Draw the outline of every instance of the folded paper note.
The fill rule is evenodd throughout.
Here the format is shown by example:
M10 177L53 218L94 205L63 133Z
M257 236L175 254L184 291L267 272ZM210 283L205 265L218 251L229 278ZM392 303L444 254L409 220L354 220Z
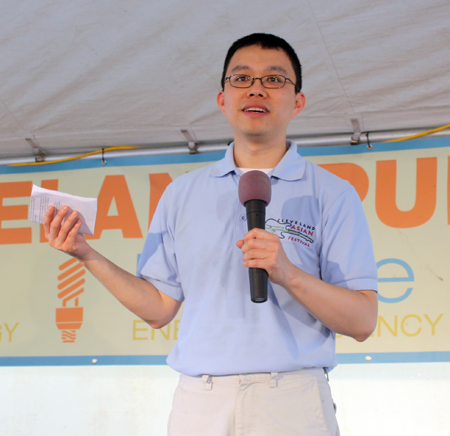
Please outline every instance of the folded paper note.
M78 216L82 222L79 232L90 236L94 234L96 216L97 212L97 198L88 198L75 196L57 191L46 189L33 185L31 196L29 220L36 223L44 224L44 217L48 207L53 205L56 214L60 208L65 205L69 207L69 214L74 210L78 211Z

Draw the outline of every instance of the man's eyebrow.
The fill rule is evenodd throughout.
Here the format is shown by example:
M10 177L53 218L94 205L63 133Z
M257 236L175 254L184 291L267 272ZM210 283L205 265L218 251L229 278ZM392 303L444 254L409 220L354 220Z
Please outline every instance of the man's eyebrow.
M266 68L265 67L265 71L270 72L278 72L288 77L288 73L282 66L278 65L272 65ZM245 70L250 70L250 67L246 65L236 65L230 72L230 74L232 74Z
M265 69L268 71L274 71L279 72L286 76L288 76L288 72L282 67L278 65L274 65L267 68Z
M246 70L251 69L247 66L245 65L237 65L230 71L231 74L244 70Z

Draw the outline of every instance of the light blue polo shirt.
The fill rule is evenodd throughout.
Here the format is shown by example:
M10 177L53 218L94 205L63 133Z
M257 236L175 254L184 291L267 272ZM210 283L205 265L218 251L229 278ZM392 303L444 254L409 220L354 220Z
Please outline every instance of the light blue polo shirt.
M233 144L222 160L177 178L165 189L152 222L138 267L138 275L153 283L159 290L177 300L185 302L177 341L166 362L177 371L191 376L290 371L306 367L332 367L336 365L335 334L310 314L280 286L269 283L268 302L259 304L250 301L248 270L242 264L242 254L235 243L247 233L246 213L238 198L239 173L233 160ZM277 234L290 261L307 272L329 283L355 290L377 290L377 272L370 235L359 197L352 185L299 156L295 142L290 142L288 150L271 175L272 199L266 211L266 230Z

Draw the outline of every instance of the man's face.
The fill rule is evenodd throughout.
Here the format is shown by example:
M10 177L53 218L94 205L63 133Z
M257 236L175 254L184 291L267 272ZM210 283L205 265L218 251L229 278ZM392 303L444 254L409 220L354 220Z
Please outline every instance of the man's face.
M226 116L234 131L235 140L248 140L253 142L278 141L285 137L288 124L304 107L305 99L302 93L295 94L295 86L287 81L283 88L273 89L264 88L260 80L256 80L250 88L236 88L231 86L229 80L225 82L224 90L218 93L217 101L220 109ZM238 49L231 59L226 74L226 78L232 74L245 74L255 77L261 77L272 74L282 75L290 79L295 83L295 74L289 58L283 50L269 49L263 49L259 46L255 45Z

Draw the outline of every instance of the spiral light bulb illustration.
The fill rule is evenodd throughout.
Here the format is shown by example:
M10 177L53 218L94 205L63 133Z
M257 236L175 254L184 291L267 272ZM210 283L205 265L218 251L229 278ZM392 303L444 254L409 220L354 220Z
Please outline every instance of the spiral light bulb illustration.
M76 339L76 330L80 329L83 321L83 307L79 307L79 295L84 292L84 287L85 279L81 278L86 272L81 263L75 259L72 259L60 265L58 270L63 271L57 278L59 282L58 289L58 298L62 300L62 307L56 309L56 324L58 329L62 331L62 341L65 343L73 343ZM67 306L68 302L74 303L70 307Z

